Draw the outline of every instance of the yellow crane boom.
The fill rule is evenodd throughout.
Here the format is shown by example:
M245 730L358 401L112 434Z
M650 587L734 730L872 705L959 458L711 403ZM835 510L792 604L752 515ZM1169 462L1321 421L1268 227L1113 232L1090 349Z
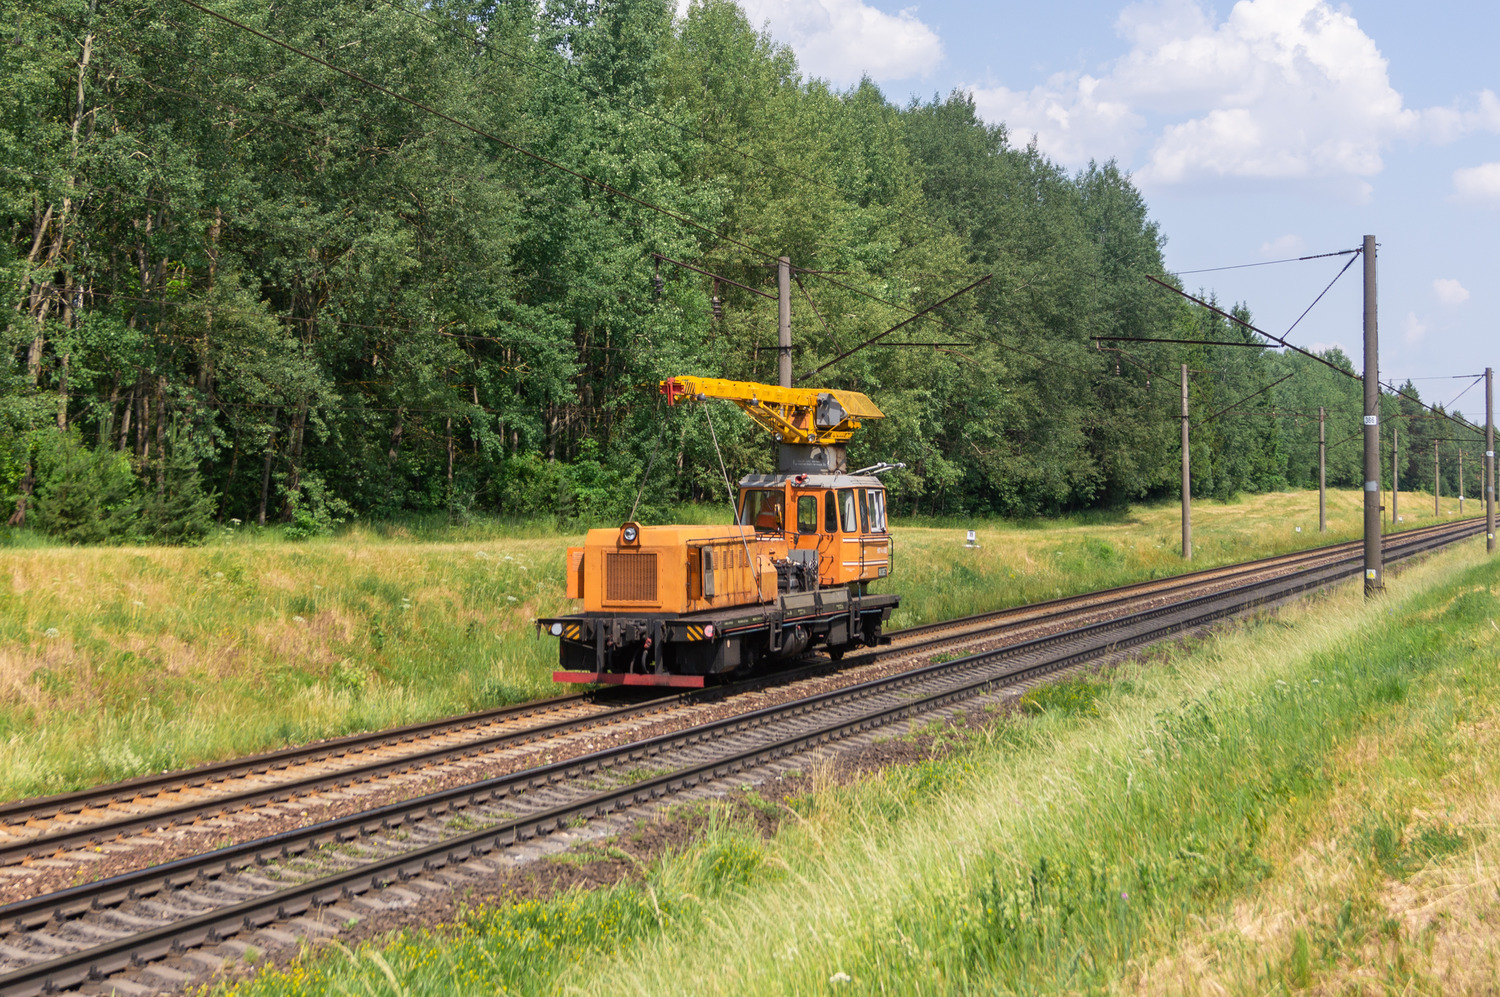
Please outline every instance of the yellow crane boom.
M848 442L864 420L883 418L883 414L865 394L856 391L810 388L787 388L759 383L680 375L660 382L662 393L667 396L669 405L688 399L719 399L734 402L757 423L785 444L817 446L842 445Z

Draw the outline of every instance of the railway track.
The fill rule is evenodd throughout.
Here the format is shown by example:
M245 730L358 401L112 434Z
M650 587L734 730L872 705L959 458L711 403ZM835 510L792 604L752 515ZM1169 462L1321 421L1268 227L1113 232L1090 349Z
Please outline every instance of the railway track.
M580 820L593 820L921 715L930 715L1079 663L1206 627L1218 620L1278 604L1361 572L1360 553L1348 550L1298 562L1297 570L1267 573L1262 563L1237 576L1221 576L1215 591L1163 602L1161 589L1139 594L1148 607L943 662L453 789L0 907L0 994L30 994L80 985L138 965L157 989L171 973L148 966L164 956L263 930L278 923L319 931L318 911L347 914L340 905L368 894L413 896L464 866L487 869L487 857ZM1471 521L1389 537L1389 561L1433 550L1482 531Z
M716 688L621 702L617 691L597 700L586 693L316 743L176 772L160 773L82 791L0 805L0 868L191 825L202 827L207 821L555 739L777 684L788 684L836 671L850 672L888 658L912 656L949 645L993 641L1013 631L1027 632L1072 619L1097 619L1152 598L1159 604L1231 579L1301 570L1343 556L1360 545L1344 543L892 632L892 647L850 656L839 667L820 663ZM1400 534L1417 537L1442 526Z

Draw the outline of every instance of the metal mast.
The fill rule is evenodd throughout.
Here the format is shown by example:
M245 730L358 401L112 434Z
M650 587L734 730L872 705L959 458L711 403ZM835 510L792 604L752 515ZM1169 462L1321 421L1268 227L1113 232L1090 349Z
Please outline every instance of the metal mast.
M1374 235L1365 235L1363 242L1364 303L1363 310L1364 368L1364 524L1365 592L1367 597L1374 596L1383 586L1380 499L1379 436L1379 397L1376 272L1376 244Z

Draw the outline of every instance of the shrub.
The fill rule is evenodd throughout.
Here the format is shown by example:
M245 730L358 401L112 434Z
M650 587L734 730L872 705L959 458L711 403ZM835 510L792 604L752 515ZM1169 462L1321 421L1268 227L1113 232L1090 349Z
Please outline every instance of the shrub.
M140 532L141 490L127 454L105 447L91 449L84 445L75 431L58 438L57 446L45 457L35 497L35 525L52 537L71 544L121 542L137 538Z
M216 496L204 489L192 449L183 437L174 432L162 472L162 488L149 491L143 505L142 530L151 541L163 544L195 545L203 542L212 530Z

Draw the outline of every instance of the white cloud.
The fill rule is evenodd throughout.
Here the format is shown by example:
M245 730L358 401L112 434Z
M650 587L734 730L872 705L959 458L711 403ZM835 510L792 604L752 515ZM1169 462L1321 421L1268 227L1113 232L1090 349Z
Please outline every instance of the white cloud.
M915 8L905 8L891 15L859 0L738 0L750 21L757 27L768 26L772 37L794 49L803 72L843 85L856 84L864 73L886 81L928 76L943 59L943 45L936 32L916 17ZM686 0L679 0L679 12L687 6Z
M1474 167L1457 169L1453 175L1453 184L1457 197L1463 200L1500 205L1500 162L1493 162Z
M1100 85L1105 81L1086 75L1057 74L1045 84L1029 91L1016 91L1003 87L968 87L979 113L986 121L1006 123L1014 144L1025 145L1035 136L1040 147L1057 160L1076 165L1092 159L1124 158L1138 142L1137 134L1146 122L1125 103L1100 96Z
M1408 345L1415 345L1421 342L1429 330L1429 325L1425 320L1421 319L1413 312L1408 312L1402 326L1402 338Z
M1091 158L1130 158L1139 147L1146 150L1136 174L1144 184L1178 183L1225 178L1273 180L1332 180L1361 199L1371 192L1365 179L1381 172L1383 151L1397 140L1448 141L1475 130L1500 131L1500 98L1489 90L1478 94L1472 107L1411 110L1390 83L1387 61L1347 8L1324 0L1239 0L1222 23L1216 23L1199 0L1150 0L1125 8L1116 28L1130 46L1128 53L1096 73L1062 73L1027 91L970 86L980 111L991 121L1004 120L1016 136L1036 134L1043 151L1074 167Z
M1293 234L1287 234L1262 244L1259 250L1262 256L1268 258L1282 258L1306 254L1306 243L1300 236Z
M1445 305L1457 305L1465 302L1470 298L1470 293L1457 279L1445 278L1440 278L1433 281L1433 290L1440 302Z

